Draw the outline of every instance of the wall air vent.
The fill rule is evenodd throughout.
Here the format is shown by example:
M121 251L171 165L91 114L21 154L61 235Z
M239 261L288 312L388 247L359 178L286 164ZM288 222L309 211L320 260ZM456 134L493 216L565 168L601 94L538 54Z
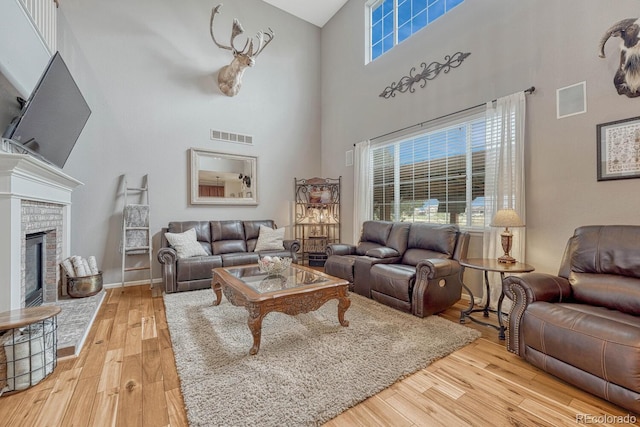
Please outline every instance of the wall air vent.
M211 129L211 134L210 138L213 140L218 140L228 142L246 144L253 144L253 136L240 134L224 131Z

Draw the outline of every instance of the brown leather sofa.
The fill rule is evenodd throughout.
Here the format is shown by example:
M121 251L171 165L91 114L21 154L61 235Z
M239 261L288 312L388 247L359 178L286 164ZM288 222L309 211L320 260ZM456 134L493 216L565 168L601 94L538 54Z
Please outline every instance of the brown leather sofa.
M514 302L510 311L507 341L507 348L532 364L578 387L636 413L640 412L640 226L613 226L587 226L578 228L569 241L557 276L539 273L530 273L519 276L509 276L503 282L503 292Z
M167 228L163 228L161 234L161 247L158 252L157 257L161 265L163 282L167 293L189 290L203 289L211 286L212 269L218 267L257 263L258 259L262 255L289 257L296 263L300 244L298 240L284 240L284 250L274 250L254 252L259 234L260 225L274 229L278 228L272 220L230 220L228 221L192 221L170 222ZM182 233L192 228L196 230L197 240L208 255L179 259L176 252L169 244L165 237L165 232L176 233Z
M456 225L443 225L423 223L409 223L378 221L365 221L358 245L338 244L328 245L325 272L349 281L354 292L395 308L422 317L443 311L460 300L462 287L459 259L466 257L469 237L468 233L460 231Z

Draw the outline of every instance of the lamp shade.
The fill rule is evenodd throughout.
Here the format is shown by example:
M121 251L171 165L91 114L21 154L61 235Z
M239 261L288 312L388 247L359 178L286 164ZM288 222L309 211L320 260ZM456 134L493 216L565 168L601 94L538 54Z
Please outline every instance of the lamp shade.
M516 211L512 209L501 209L496 212L490 225L494 227L523 227L524 225L522 221Z

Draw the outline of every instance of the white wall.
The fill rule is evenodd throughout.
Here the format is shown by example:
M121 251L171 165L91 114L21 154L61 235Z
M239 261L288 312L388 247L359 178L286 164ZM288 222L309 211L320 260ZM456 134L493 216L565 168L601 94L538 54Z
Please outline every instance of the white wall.
M567 240L577 226L591 224L640 224L639 180L596 182L596 124L640 115L640 98L632 99L617 94L612 81L619 60L618 39L611 39L606 46L607 59L598 59L598 44L605 31L618 20L638 16L638 1L622 0L605 4L597 0L519 0L467 0L449 13L368 65L364 64L365 33L363 17L365 0L350 0L322 30L322 176L343 176L343 236L352 236L353 167L345 167L345 151L352 149L354 143L535 86L535 94L527 96L526 184L527 190L527 261L542 272L556 273ZM387 85L399 79L422 62L438 61L459 51L472 53L461 66L428 82L425 88L386 99L378 96ZM556 120L556 89L587 80L588 113Z
M3 133L7 126L11 121L20 111L19 105L16 99L20 95L16 88L12 85L4 75L0 73L0 135Z
M276 37L257 59L255 67L245 70L241 92L231 99L219 92L215 78L218 69L231 61L231 53L214 46L209 34L209 17L213 3L202 0L177 1L159 0L64 0L58 12L58 47L94 112L63 170L86 184L73 193L71 252L85 256L95 255L104 273L106 283L119 282L122 198L121 175L127 174L129 185L138 186L144 173L150 175L151 223L157 247L160 229L173 220L244 219L274 219L279 226L289 226L294 177L311 177L320 174L320 29L258 0L227 1L216 19L218 41L229 41L232 18L239 18L248 35L272 27ZM190 146L258 157L259 207L212 207L188 205L188 150ZM255 136L253 146L209 140L210 128ZM145 279L146 273L129 274L127 280ZM155 278L161 274L154 253ZM237 45L241 47L245 41L238 37Z

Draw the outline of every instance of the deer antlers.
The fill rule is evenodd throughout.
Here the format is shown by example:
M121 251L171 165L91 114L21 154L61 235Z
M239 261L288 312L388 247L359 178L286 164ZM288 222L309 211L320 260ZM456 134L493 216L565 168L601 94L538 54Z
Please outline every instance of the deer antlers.
M267 32L259 31L256 36L258 40L258 48L254 51L254 44L252 38L246 40L245 44L242 50L237 50L234 45L234 41L236 37L244 33L242 26L238 20L234 18L232 29L229 46L221 45L215 38L214 31L214 17L218 14L222 4L218 4L212 11L210 19L210 33L214 43L220 48L232 51L234 55L244 55L250 58L256 58L273 39L274 37L274 31L269 27Z

